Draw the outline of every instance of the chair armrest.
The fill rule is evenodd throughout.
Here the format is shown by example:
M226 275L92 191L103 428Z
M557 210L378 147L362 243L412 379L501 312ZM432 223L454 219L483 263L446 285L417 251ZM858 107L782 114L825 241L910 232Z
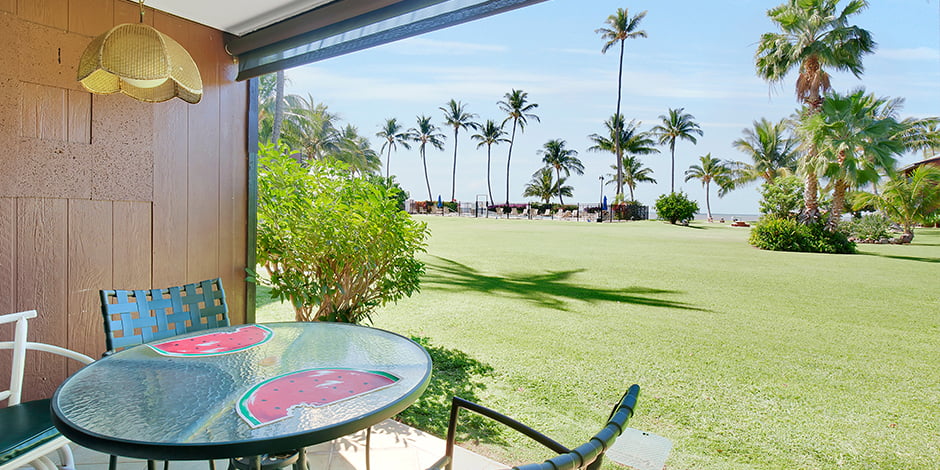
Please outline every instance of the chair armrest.
M72 359L87 365L95 361L91 357L62 347L43 343L31 342L25 342L26 349L52 353ZM11 341L0 342L0 350L5 349L13 349L15 343Z

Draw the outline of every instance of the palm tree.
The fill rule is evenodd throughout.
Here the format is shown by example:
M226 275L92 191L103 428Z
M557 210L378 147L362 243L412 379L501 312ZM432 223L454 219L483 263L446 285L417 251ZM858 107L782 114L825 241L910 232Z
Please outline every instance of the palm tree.
M503 130L503 126L497 124L492 120L487 120L483 126L480 133L472 135L471 139L479 141L477 149L486 144L487 150L487 181L489 200L489 204L495 203L492 193L490 181L491 146L510 141L504 137L507 133Z
M387 118L382 128L375 136L385 140L382 145L380 152L385 152L387 147L388 153L386 165L386 179L390 181L390 157L392 150L397 150L397 145L401 145L406 149L410 149L409 139L411 140L410 136L407 132L403 131L403 127L398 123L396 118Z
M564 172L566 176L570 176L571 171L581 176L584 172L584 168L582 163L577 157L578 153L575 149L565 149L566 141L559 139L548 140L543 146L543 149L538 150L538 154L542 156L542 160L548 167L553 168L559 181L562 181L561 172ZM560 191L558 194L560 202L563 206L563 196ZM559 185L559 192L561 189L561 185Z
M414 142L419 143L419 153L423 164L425 177L429 196L428 201L434 200L431 190L427 170L425 149L428 143L439 150L443 150L445 137L431 121L431 117L422 115L417 117L417 127L408 129L408 134Z
M532 176L532 180L524 187L523 197L536 197L546 203L550 201L551 197L557 194L571 197L573 194L573 188L564 184L567 178L554 179L553 170L551 167L543 167L535 172Z
M634 192L637 184L643 182L658 183L655 179L650 176L654 171L650 168L644 167L642 161L637 157L633 155L624 155L621 166L623 180L621 185L625 185L629 188L630 194L630 201L635 201ZM616 183L616 174L608 174L608 184ZM614 165L610 165L611 169L615 170L618 168Z
M503 127L511 119L513 123L507 159L506 196L506 204L509 204L510 170L511 155L517 127L523 131L528 123L528 119L533 119L540 123L539 117L532 112L539 105L534 103L528 103L527 97L527 93L521 90L513 89L504 95L504 99L496 102L500 109L508 115L502 122Z
M630 18L627 8L619 8L616 13L609 16L605 22L608 27L598 29L594 32L601 34L605 42L601 52L605 54L615 43L620 42L620 49L618 73L617 103L615 116L621 116L622 75L625 44L626 39L647 38L646 30L637 30L640 22L646 15L648 11L644 11ZM616 195L622 195L622 151L619 140L615 140L615 157L617 168L617 180ZM622 125L622 119L614 123Z
M776 122L769 121L765 118L753 122L753 128L743 129L744 137L736 140L732 144L735 148L751 157L752 163L735 162L737 176L736 183L747 183L760 178L769 183L779 176L786 176L795 172L797 168L797 160L799 155L797 150L798 140L787 136L789 125L788 121L783 119Z
M379 156L371 146L371 144L367 138L359 134L358 129L354 126L347 124L340 132L339 138L336 151L330 155L337 160L349 165L350 171L353 175L365 175L380 174L381 164L381 160Z
M616 153L618 146L622 155L620 166L620 180L619 184L616 173L610 178L610 182L622 188L629 180L625 172L628 171L624 166L628 160L634 160L634 155L649 155L661 152L655 147L656 143L649 132L639 131L639 124L636 120L632 120L624 126L622 122L624 116L616 114L604 122L608 136L603 136L595 133L587 137L595 144L587 149L590 151L604 151ZM630 188L630 200L634 199L633 192L636 185L635 181ZM618 169L618 165L612 165L613 169ZM620 139L615 137L619 133Z
M903 232L902 242L909 243L913 240L914 236L913 230L916 224L923 223L940 208L940 168L923 165L914 169L909 175L897 174L885 184L880 194L863 193L859 194L857 202L862 205L874 205L891 220L902 226Z
M283 70L273 74L267 74L260 77L259 82L258 114L259 128L259 141L268 142L276 143L280 138L287 105L284 93L284 86L286 79Z
M732 172L730 168L719 159L713 157L709 153L700 157L700 164L693 164L685 172L685 181L696 179L700 180L705 188L706 192L706 199L707 217L709 221L712 219L710 208L710 183L715 182L719 187L719 197L721 197L733 188Z
M788 0L782 4L767 11L767 15L780 29L779 33L766 33L762 35L755 56L755 64L758 76L772 84L781 82L791 70L798 69L799 73L796 84L796 98L808 106L811 113L817 112L822 105L823 96L830 88L830 78L826 68L850 72L858 78L863 72L862 57L873 52L876 46L869 31L847 23L849 17L859 13L868 6L867 0L850 0L841 12L837 11L838 0ZM804 211L800 218L806 222L815 222L819 219L818 200L818 180L812 165L802 165L805 169ZM811 147L806 154L806 158L814 158L815 151Z
M675 165L675 146L676 140L681 139L690 141L694 144L698 143L695 135L702 136L703 132L700 128L698 124L693 121L694 117L690 114L683 112L684 108L674 109L670 108L667 115L659 115L662 124L655 126L651 131L658 136L660 145L668 143L671 151L671 193L674 193Z
M328 111L327 105L313 101L313 97L308 95L306 99L298 96L288 97L288 108L286 112L282 138L293 150L301 152L305 160L320 159L338 149L338 144L341 134L337 127L338 116Z
M866 94L860 89L847 95L831 92L826 95L819 112L806 115L800 125L799 129L807 143L817 149L814 157L804 162L810 171L827 176L832 182L833 194L828 223L830 230L837 230L843 212L846 190L878 180L880 171L893 172L896 161L895 157L905 150L903 143L898 137L903 131L903 126L892 117L885 117L885 106L890 104L887 100Z
M458 133L460 129L471 129L476 130L481 126L472 120L477 117L477 115L466 111L466 106L462 103L452 99L443 107L438 108L444 113L445 124L454 127L454 153L452 179L452 189L451 200L455 200L455 192L456 172L458 141Z

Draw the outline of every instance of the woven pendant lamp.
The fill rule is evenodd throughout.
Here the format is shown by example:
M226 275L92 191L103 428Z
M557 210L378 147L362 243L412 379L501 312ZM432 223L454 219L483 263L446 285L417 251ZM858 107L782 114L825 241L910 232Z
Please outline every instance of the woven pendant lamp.
M143 23L143 0L140 4L141 24L121 24L92 40L82 55L78 69L78 80L86 90L98 94L109 94L120 92L138 100L148 102L162 102L177 97L189 103L199 103L203 93L202 80L197 66L186 50L172 38Z

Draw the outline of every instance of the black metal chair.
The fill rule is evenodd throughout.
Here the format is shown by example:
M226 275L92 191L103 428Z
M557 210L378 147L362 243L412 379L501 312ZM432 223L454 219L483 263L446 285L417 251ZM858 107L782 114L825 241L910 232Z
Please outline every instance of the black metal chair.
M217 278L194 283L160 289L140 290L101 290L100 294L108 354L151 341L167 338L185 333L229 325L228 310L221 279Z
M167 338L181 334L229 325L228 310L221 278L216 278L194 283L160 289L138 290L100 290L100 298L106 336L107 355L151 341ZM109 470L116 470L116 456L112 455L109 460ZM148 461L148 470L154 470L154 461ZM214 462L210 460L210 468L214 470ZM164 462L164 469L168 469L168 462Z
M559 455L543 462L523 465L512 468L520 470L570 470L579 469L596 470L600 468L603 455L623 432L629 419L632 415L641 388L635 384L630 386L612 412L605 426L587 442L571 450L554 440L514 419L472 402L453 396L446 446L445 455L427 470L452 470L458 413L460 409L466 409L501 423L525 435Z

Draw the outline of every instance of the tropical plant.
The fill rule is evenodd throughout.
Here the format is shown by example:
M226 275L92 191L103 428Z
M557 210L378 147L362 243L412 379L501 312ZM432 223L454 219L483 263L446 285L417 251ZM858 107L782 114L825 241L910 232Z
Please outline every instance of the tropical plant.
M667 114L659 116L661 123L652 129L652 133L658 136L659 143L662 145L669 144L671 155L671 183L670 192L674 193L675 167L675 147L676 141L680 139L689 141L696 145L697 141L695 135L702 136L703 132L698 124L694 122L694 116L684 112L684 108L674 109L670 108Z
M400 145L406 149L411 149L409 142L411 139L410 135L404 130L402 125L398 123L396 118L387 118L380 131L375 135L384 140L379 153L385 152L387 147L386 175L386 179L391 180L390 171L390 158L392 150L397 150L397 146Z
M631 155L624 155L621 166L623 179L622 184L629 188L630 201L635 201L634 192L636 185L643 182L656 183L658 182L650 176L654 172L651 168L643 166L642 162L638 157ZM607 174L610 181L606 184L617 183L612 179L616 178L616 174ZM616 169L616 166L611 165L611 169Z
M259 154L259 185L257 251L258 263L268 271L265 277L254 275L253 279L270 285L272 296L292 302L297 321L325 320L358 323L368 319L375 308L418 292L424 266L415 256L425 250L425 241L429 233L425 224L416 222L397 206L396 191L384 185L370 183L366 178L350 177L342 164L327 160L311 162L308 168L294 160L288 147L261 143Z
M282 140L289 145L292 150L300 152L304 160L308 161L320 159L338 149L341 132L337 127L338 118L336 114L330 112L325 104L315 102L311 95L306 98L294 95L287 97L288 103L282 134Z
M277 142L280 138L281 129L286 109L284 90L286 79L284 71L279 71L274 74L262 75L259 80L259 101L258 106L259 140L263 142Z
M910 243L914 237L914 227L919 223L928 223L940 210L940 168L923 165L912 170L909 175L897 174L883 186L882 191L878 194L858 194L857 199L859 204L869 204L873 205L890 219L901 226L904 234L900 240L904 243Z
M366 137L362 136L358 133L358 129L354 126L348 124L339 131L339 133L335 151L327 156L344 163L347 165L352 174L361 176L365 175L380 174L381 166L381 160L379 156L371 147L371 143Z
M730 167L719 159L712 157L709 153L700 157L700 164L693 164L685 172L685 181L689 181L693 179L697 179L701 181L706 191L706 201L707 217L709 221L713 218L710 209L710 185L713 181L719 188L718 196L721 197L734 188L734 183Z
M600 34L605 42L601 50L604 54L613 46L619 42L620 48L618 72L617 102L615 116L621 116L621 104L623 65L625 43L626 39L647 38L646 30L638 30L639 24L646 15L648 11L643 11L631 18L627 8L618 8L617 12L606 19L607 26L594 31ZM620 139L614 139L614 145L615 163L617 167L616 185L616 195L622 195L622 185L623 181L622 170L622 149ZM614 121L616 134L622 127L623 123L622 119Z
M687 195L682 192L672 193L662 195L655 201L655 207L657 214L660 219L668 220L672 224L679 222L686 222L692 219L699 210L697 202L690 200Z
M487 149L487 184L489 200L489 204L494 204L495 202L492 194L490 173L491 163L491 146L510 141L504 137L507 133L503 130L503 125L497 125L495 121L491 120L487 120L481 128L479 133L471 136L471 139L479 141L477 148L486 145Z
M856 252L856 244L850 241L844 232L827 230L823 224L805 224L792 219L780 219L769 217L758 222L752 230L749 239L749 243L758 248L766 250L842 254L851 254Z
M558 180L562 181L561 173L564 172L566 177L571 175L571 171L581 176L584 172L584 168L582 162L577 158L578 152L575 150L565 148L566 140L554 139L545 143L542 149L538 150L538 154L542 156L542 161L549 167L554 169ZM560 204L564 204L562 191L562 185L558 185L559 193L558 193Z
M761 214L777 218L792 218L793 214L798 212L801 206L803 199L803 185L800 179L794 175L778 177L763 184L760 191L761 197L759 204Z
M896 138L904 129L893 117L883 117L892 113L884 111L884 107L892 105L892 101L865 94L864 90L860 89L847 95L831 92L826 95L819 112L806 115L798 127L804 139L816 149L816 153L804 162L814 173L826 175L832 182L833 194L827 226L833 231L837 228L841 220L847 190L868 183L876 182L881 171L891 172L894 168L896 156L905 150L904 145Z
M767 15L779 28L781 32L769 32L761 36L755 55L755 64L758 76L772 84L780 83L790 71L797 69L799 73L796 83L796 94L798 101L807 105L811 113L818 111L822 104L824 93L830 89L830 77L826 69L850 72L858 78L863 73L862 56L874 52L875 44L869 31L848 23L850 17L863 11L868 5L866 0L850 0L844 9L837 11L839 0L788 0L782 4L767 11ZM804 167L805 183L803 221L812 223L819 219L818 198L818 181L812 164ZM809 158L813 158L815 150L811 148L804 154Z
M528 94L521 90L513 89L504 95L504 99L497 102L497 104L502 111L508 114L502 123L503 127L510 119L513 123L509 144L509 148L507 156L506 197L506 204L509 204L510 192L510 165L513 146L517 128L523 131L528 123L528 119L533 119L540 123L539 117L532 111L539 106L534 103L528 103Z
M571 197L573 194L573 188L564 184L567 178L560 178L555 181L552 167L545 167L536 171L532 176L532 180L524 187L523 197L537 197L547 204L554 195L565 195Z
M845 223L843 228L852 238L862 242L879 242L891 238L890 230L891 226L891 220L881 213L870 213Z
M431 145L439 150L443 150L445 137L431 121L431 117L422 115L417 117L417 127L408 129L407 133L413 141L419 144L419 152L423 165L428 193L428 200L432 200L433 196L431 191L427 169L426 156L426 145L430 143Z
M789 136L789 124L787 120L782 119L776 122L769 121L765 118L753 122L753 128L748 128L743 130L744 137L736 140L732 144L736 149L747 154L751 158L751 162L734 162L735 177L736 183L742 184L761 179L766 183L772 182L775 178L795 173L797 168L798 150L798 140Z
M438 108L444 113L445 124L454 128L454 152L452 178L452 187L451 200L455 200L456 176L458 141L458 133L460 129L466 129L476 130L481 126L473 120L477 115L466 111L466 105L458 101L452 99L443 107Z

